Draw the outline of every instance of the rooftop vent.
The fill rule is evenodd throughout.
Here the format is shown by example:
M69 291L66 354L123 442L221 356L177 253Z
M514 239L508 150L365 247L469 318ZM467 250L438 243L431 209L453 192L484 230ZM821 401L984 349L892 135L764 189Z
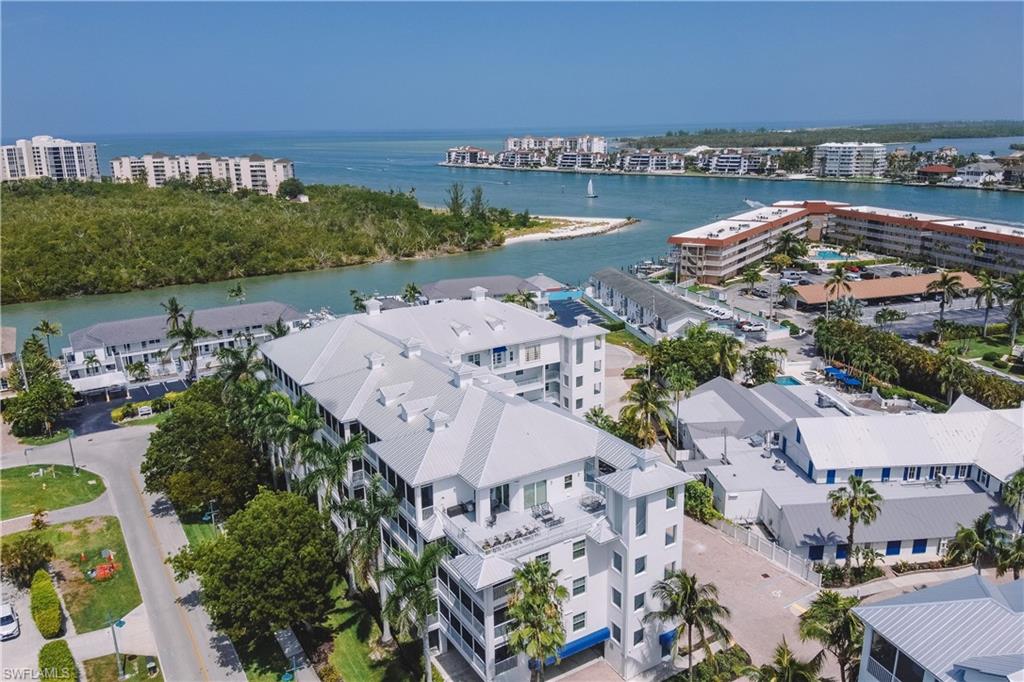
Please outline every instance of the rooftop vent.
M466 388L471 384L475 371L475 367L471 365L463 363L459 363L452 368L453 380L453 385L459 388Z
M422 342L418 337L409 337L403 341L403 355L408 358L419 356L421 354Z
M492 316L486 316L485 320L489 326L493 331L501 331L505 329L505 320Z
M435 432L446 430L449 426L451 419L449 415L439 410L435 410L427 415L430 431Z
M368 299L363 303L367 316L375 316L380 314L382 307L381 301L374 299Z
M476 301L480 301L485 298L487 293L487 289L483 287L479 286L475 286L470 288L470 296L471 300Z
M369 369L376 369L384 366L385 356L377 351L370 352L364 356L367 360Z
M773 470L782 471L786 469L786 465L782 460L777 458L772 466Z
M412 386L412 382L404 382L406 383L383 386L378 389L379 397L379 402L384 406L389 407L393 405L408 393Z
M450 326L453 332L460 338L467 338L470 334L470 327L463 323L457 321L453 321Z
M580 314L574 318L576 322L576 327L586 327L590 320L589 316L584 314Z
M436 399L436 395L407 401L400 404L400 416L403 421L408 422L414 421L416 417L427 412L432 407Z

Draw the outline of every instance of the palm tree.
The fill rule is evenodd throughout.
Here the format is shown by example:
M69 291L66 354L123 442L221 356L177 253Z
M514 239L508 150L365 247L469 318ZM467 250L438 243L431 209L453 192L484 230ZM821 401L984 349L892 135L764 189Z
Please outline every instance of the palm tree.
M224 347L217 350L216 355L220 364L215 375L224 383L225 391L231 390L238 382L254 379L257 373L265 367L262 355L255 344L250 343L240 348Z
M377 474L372 477L365 489L364 499L346 498L338 507L338 511L348 523L350 529L338 540L341 557L349 566L349 590L354 593L360 585L369 588L376 573L382 564L382 535L381 524L384 519L394 517L398 512L398 498L383 487L381 475ZM384 639L391 639L386 622L383 626ZM383 610L383 595L380 596Z
M998 546L996 556L997 572L997 576L1001 577L1008 571L1012 572L1014 580L1019 580L1021 575L1021 571L1024 570L1024 535L1018 535L1011 540L1003 542Z
M841 682L855 678L863 642L863 624L852 610L860 602L857 597L843 595L833 590L824 590L815 597L808 609L800 617L799 634L802 641L813 640L820 643L824 649L834 656L839 667Z
M282 317L279 317L276 321L265 326L265 330L268 332L272 339L280 338L288 334L291 328L284 321Z
M166 314L166 323L168 331L173 331L178 329L181 323L185 319L184 307L180 305L176 298L172 296L167 301L160 304Z
M660 608L644 615L644 623L654 622L659 623L671 622L676 624L672 647L674 659L678 649L678 642L685 632L687 636L689 680L693 681L693 636L695 630L699 637L699 642L706 654L710 655L710 644L719 639L727 638L731 635L722 622L731 616L730 610L719 602L719 593L715 583L700 583L696 575L682 570L670 572L663 580L657 582L652 589L652 595L660 601Z
M663 416L668 411L667 391L652 379L642 379L631 386L624 397L624 405L620 411L620 419L629 422L635 426L636 443L640 447L650 447L657 443L659 430L669 439L672 435Z
M718 367L720 376L731 379L739 367L741 356L742 342L734 337L726 334L718 334L716 340L714 338L713 361Z
M228 289L227 296L229 300L233 300L240 304L244 302L246 298L246 292L242 284L238 283Z
M383 610L382 617L395 624L403 635L410 636L416 631L422 640L426 682L432 682L432 675L429 646L428 619L436 610L437 601L434 585L438 568L448 553L448 545L442 542L427 543L419 557L402 548L397 549L398 563L386 566L378 573L382 579L391 582L391 588Z
M975 290L976 295L975 300L976 307L981 307L984 302L985 311L982 336L987 337L990 310L997 305L1002 305L1002 301L1004 289L1004 283L1000 279L983 270L977 274L978 287Z
M842 319L859 322L863 313L863 303L852 296L844 296L836 301L833 310L833 316L837 319Z
M531 680L542 680L546 661L552 657L558 658L558 651L565 643L566 638L563 623L562 603L568 598L568 590L557 581L561 571L552 571L549 562L535 559L514 570L512 590L508 602L508 614L510 618L508 641L512 651L525 654L532 663Z
M410 282L405 285L402 296L403 301L411 305L417 302L422 293L419 287L414 283Z
M324 419L320 416L317 402L307 394L302 394L297 403L292 404L283 426L285 453L284 463L286 471L285 477L286 489L290 490L291 471L296 463L301 460L305 463L306 456L320 446L315 439L315 434L324 424Z
M940 308L939 323L941 324L944 320L944 312L946 307L954 298L963 294L964 290L960 275L943 271L938 277L927 285L926 290L926 294L940 294Z
M125 368L131 378L135 381L143 381L148 380L150 376L148 366L143 361L137 361L128 364Z
M194 324L194 312L190 312L187 317L174 328L168 329L167 338L176 340L168 347L168 351L177 347L181 347L181 356L188 364L187 379L195 381L197 374L197 366L199 348L198 341L215 335L211 332Z
M677 450L681 447L680 442L678 437L680 400L681 395L689 396L691 391L696 388L696 382L692 374L684 364L680 363L676 363L669 366L665 372L665 381L666 387L674 393L676 406L675 413L675 418L673 421L673 431L676 432L676 439L675 446Z
M742 280L747 286L746 293L751 293L755 285L764 279L761 274L759 269L755 266L751 266L742 272Z
M86 357L85 360L84 365L87 371L91 369L96 369L100 367L101 363L98 357L94 354Z
M517 292L508 294L503 297L502 301L506 303L512 303L530 309L534 308L536 295L534 292L519 290Z
M848 519L847 549L844 568L845 575L849 578L852 554L853 553L855 528L857 524L870 525L877 517L881 510L882 497L874 488L872 484L855 475L851 475L848 480L848 484L830 492L828 496L832 515L838 519Z
M1007 315L1010 325L1010 348L1012 354L1020 324L1024 319L1024 272L1020 272L1011 279L1009 284L1004 291L1003 300L1007 307Z
M958 358L956 350L950 347L943 347L939 353L939 363L937 375L941 382L940 387L946 394L946 401L948 405L952 405L954 393L963 393L963 389L972 376L972 372L967 364Z
M964 526L958 523L958 529L947 547L946 556L953 562L973 563L980 576L982 558L995 556L1000 542L1005 535L1005 531L996 526L991 512L986 512L975 519L971 526Z
M824 649L807 662L799 660L783 638L782 642L776 648L772 662L758 667L750 667L745 672L745 676L754 682L824 682L829 678L822 678L820 674L824 663Z
M308 468L298 486L302 493L311 496L316 496L321 509L332 507L333 498L330 492L338 489L347 478L349 463L356 457L361 456L365 441L363 434L359 434L347 441L337 446L327 442L321 442L307 452L306 461ZM322 489L326 492L323 498L319 497Z
M875 323L883 330L889 325L894 322L902 320L906 318L907 314L901 310L893 308L883 307L877 311L874 317Z
M774 245L775 254L783 254L792 259L796 259L804 256L808 253L808 248L804 240L791 231L787 231L778 235Z
M51 341L51 336L60 336L62 332L62 328L60 323L43 319L34 327L33 331L43 335L46 339L47 349L48 356L52 356Z
M1015 532L1019 532L1020 511L1024 501L1024 469L1020 469L1013 474L1006 482L1003 487L1001 495L1002 501L1011 511L1018 524L1015 528Z
M832 297L838 299L840 292L850 293L852 287L845 277L845 268L841 263L834 266L832 273L826 281L824 285L826 294L825 303L825 319L829 320L829 301Z

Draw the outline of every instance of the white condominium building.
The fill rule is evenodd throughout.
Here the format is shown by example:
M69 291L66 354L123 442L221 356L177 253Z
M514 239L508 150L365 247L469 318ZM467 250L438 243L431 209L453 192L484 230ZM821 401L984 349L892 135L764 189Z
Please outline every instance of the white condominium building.
M473 146L458 146L449 148L446 155L446 163L462 165L481 164L491 163L493 159L491 155L485 150L481 148Z
M20 139L11 145L3 145L0 166L3 181L47 177L57 180L100 180L100 174L95 142L76 142L42 135L26 139Z
M545 402L529 402L517 396L517 385L491 372L496 353L511 361L508 351L491 349L491 364L465 362L468 339L500 333L499 326L524 338L540 319L527 323L506 304L481 299L351 315L264 344L260 347L276 384L294 400L305 395L316 402L325 424L318 437L335 444L361 434L365 437L363 456L353 461L347 482L329 494L360 498L375 475L400 499L397 516L382 521L385 561L394 562L399 549L419 554L429 543L444 542L451 548L437 575L437 611L428 624L428 642L435 652L457 652L482 680L526 680L531 675L527 659L510 650L508 604L514 571L532 559L549 562L570 595L564 604L565 645L558 653L562 659L593 649L626 679L659 665L670 652L673 623L644 623L644 615L659 607L651 588L668 571L681 568L684 473ZM331 519L341 533L346 523L335 515ZM386 600L391 586L385 581L381 587ZM300 460L293 472L301 475L304 465Z
M269 159L257 154L238 157L219 157L203 153L188 155L171 155L155 152L140 157L128 156L117 157L111 161L112 173L116 182L132 182L144 177L149 187L162 187L168 180L175 179L189 180L200 177L229 181L233 191L243 188L266 194L275 194L283 180L295 177L293 162L286 158Z
M607 138L600 136L587 135L564 137L560 136L544 137L528 136L506 138L504 151L551 151L560 150L572 152L601 153L607 153Z
M663 152L649 149L625 151L620 155L619 164L622 170L629 172L651 172L675 170L683 170L685 156L681 153L675 153Z
M816 146L813 158L813 167L816 175L826 177L866 177L883 175L887 168L887 150L885 145L877 143L843 142L845 143L827 143Z

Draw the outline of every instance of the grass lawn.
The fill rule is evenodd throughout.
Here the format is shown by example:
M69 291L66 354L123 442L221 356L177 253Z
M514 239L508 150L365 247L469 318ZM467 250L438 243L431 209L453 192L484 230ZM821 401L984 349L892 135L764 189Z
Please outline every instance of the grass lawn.
M189 514L185 515L178 515L187 539L190 545L195 545L205 540L215 538L218 533L211 523L202 520L201 515L197 514Z
M4 469L0 475L0 519L9 519L33 513L38 507L50 511L87 502L96 498L105 491L103 479L96 474L81 470L79 476L73 476L73 467L62 465L47 466L28 465ZM35 473L41 469L46 473L40 477L30 477L29 473Z
M235 647L247 676L248 682L277 682L290 666L276 639L269 635L250 642L238 642Z
M31 446L39 446L46 445L65 440L69 437L70 432L67 428L54 432L48 436L37 436L20 438L19 443Z
M53 545L56 553L51 565L57 578L56 582L78 634L106 627L107 611L116 618L122 617L142 603L140 594L119 522L116 517L101 516L88 518L49 527L38 532L40 537ZM102 581L95 581L86 577L84 571L106 562L100 554L103 549L113 550L115 563L120 566L112 578ZM80 560L84 553L85 561Z
M626 330L621 330L607 333L606 340L610 343L625 347L642 356L646 356L646 353L650 346Z
M1010 351L1008 334L992 335L986 338L979 337L965 340L950 340L943 345L951 345L956 348L967 346L966 358L980 358L986 353L991 352L995 352L1001 355L1007 355Z
M167 419L170 415L172 411L169 410L154 414L148 417L139 418L135 418L118 422L118 426L125 427L158 424Z
M118 669L114 653L104 656L83 661L86 679L90 682L118 682ZM146 655L122 654L122 661L126 675L124 679L130 682L163 682L162 672L157 661L158 668L156 675L150 676L146 668Z

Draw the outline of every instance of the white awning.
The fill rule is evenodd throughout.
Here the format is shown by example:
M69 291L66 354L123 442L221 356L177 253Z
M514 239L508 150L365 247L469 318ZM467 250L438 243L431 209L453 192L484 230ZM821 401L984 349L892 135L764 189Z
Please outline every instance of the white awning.
M105 390L112 388L119 388L127 386L128 381L122 371L112 371L69 380L70 384L76 393L86 393Z

